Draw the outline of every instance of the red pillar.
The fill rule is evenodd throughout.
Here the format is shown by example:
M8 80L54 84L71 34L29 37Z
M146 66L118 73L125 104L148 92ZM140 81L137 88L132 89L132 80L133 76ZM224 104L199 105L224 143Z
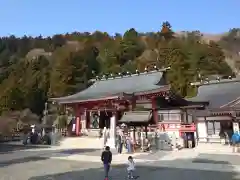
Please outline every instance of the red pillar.
M80 121L80 117L77 116L76 119L76 135L79 136L80 134L80 124L81 126Z
M152 98L152 103L153 115L153 119L154 119L156 126L158 123L158 118L157 105L156 98Z

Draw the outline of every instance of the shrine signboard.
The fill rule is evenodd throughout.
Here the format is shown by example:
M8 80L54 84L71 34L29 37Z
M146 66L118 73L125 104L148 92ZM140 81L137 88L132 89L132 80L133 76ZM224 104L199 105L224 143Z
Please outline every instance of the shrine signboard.
M194 124L188 125L182 125L179 123L161 123L160 125L160 129L164 130L165 131L176 131L191 132L196 131L196 128Z

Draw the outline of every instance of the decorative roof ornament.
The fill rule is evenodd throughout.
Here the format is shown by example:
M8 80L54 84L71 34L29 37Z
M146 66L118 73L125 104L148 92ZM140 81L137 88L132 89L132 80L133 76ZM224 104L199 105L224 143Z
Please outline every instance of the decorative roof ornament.
M95 78L88 80L92 82L96 81L112 79L119 78L135 76L137 76L148 73L159 71L161 72L162 71L166 71L170 69L170 67L164 68L165 67L161 68L158 68L155 64L154 66L154 70L149 70L148 66L145 67L143 72L141 72L137 69L136 68L135 73L131 73L130 71L124 72L120 72L115 74L111 73L100 75L102 76L96 75Z
M169 100L169 96L165 96L165 100Z
M107 76L105 74L102 76L102 80L107 79Z
M206 84L210 83L209 82L209 78L206 78L205 81Z
M106 81L109 77L109 74L106 74L105 77Z
M117 74L121 77L123 77L123 73L118 72L120 73Z
M201 73L199 72L198 74L198 78L201 79L202 77Z
M148 71L148 67L145 67L144 71L147 73Z
M136 74L139 75L140 75L140 73L138 69L136 69Z
M102 79L98 76L96 76L95 78L96 80L100 80Z

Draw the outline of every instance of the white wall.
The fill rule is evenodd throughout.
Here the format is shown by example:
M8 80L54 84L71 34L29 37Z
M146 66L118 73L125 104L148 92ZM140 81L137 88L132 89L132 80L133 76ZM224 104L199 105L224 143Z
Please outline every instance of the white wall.
M193 115L192 114L188 114L188 123L192 123L194 120Z
M207 140L207 136L208 138L207 134L207 130L206 123L204 122L198 122L197 125L197 132L199 140L199 142L206 142Z

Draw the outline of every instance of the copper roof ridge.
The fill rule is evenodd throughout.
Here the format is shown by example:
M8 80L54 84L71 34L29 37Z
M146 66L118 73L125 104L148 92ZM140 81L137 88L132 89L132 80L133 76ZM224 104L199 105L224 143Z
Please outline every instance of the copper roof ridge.
M233 79L224 79L216 80L206 81L198 82L194 82L189 85L193 86L198 86L207 85L218 84L227 83L236 82L240 82L240 78L235 78Z
M107 79L102 78L98 80L94 79L92 79L88 80L92 82L101 81L114 80L116 79L129 78L133 76L139 76L143 75L152 74L158 72L165 72L171 68L169 66L168 68L164 68L156 70L141 72L142 73L137 73L126 75L119 76L119 75L114 77L110 77L106 78Z

